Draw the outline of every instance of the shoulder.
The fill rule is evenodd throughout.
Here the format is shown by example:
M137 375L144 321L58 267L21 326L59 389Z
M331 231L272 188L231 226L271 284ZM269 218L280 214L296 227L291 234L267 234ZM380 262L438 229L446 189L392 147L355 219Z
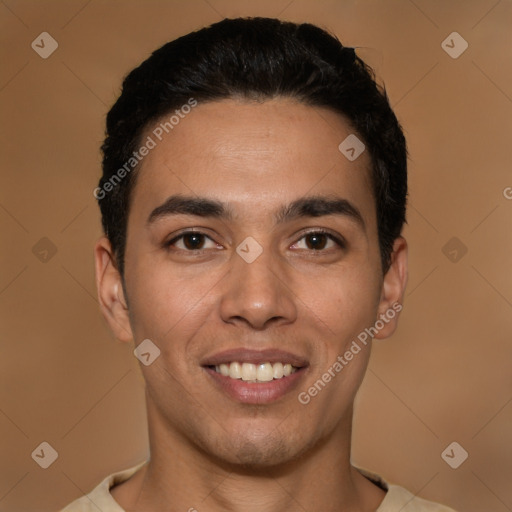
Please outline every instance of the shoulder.
M403 487L386 482L382 477L365 469L357 468L360 473L380 488L387 491L386 495L376 512L457 512L454 510L444 505L423 499L416 496Z
M441 504L423 499L416 496L404 488L396 485L388 485L388 493L376 512L455 512L453 509Z
M125 481L141 468L146 462L146 461L135 466L110 475L105 478L90 492L77 499L64 508L59 512L98 512L99 509L103 512L125 512L121 507L114 499L110 493L110 489L115 485L119 484Z

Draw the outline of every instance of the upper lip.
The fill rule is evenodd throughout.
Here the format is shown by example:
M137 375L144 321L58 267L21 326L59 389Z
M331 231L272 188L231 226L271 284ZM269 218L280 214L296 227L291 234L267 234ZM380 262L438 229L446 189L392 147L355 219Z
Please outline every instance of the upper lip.
M288 363L295 367L300 368L309 365L306 359L298 355L278 349L271 349L259 350L239 348L226 350L205 358L201 364L204 366L214 366L234 362L258 364L269 363L275 363L280 362L284 364Z

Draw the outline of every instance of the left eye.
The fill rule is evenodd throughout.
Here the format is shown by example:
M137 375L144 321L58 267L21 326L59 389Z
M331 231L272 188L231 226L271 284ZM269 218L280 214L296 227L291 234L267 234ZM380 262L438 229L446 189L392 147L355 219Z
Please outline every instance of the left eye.
M291 247L302 249L317 251L322 250L329 249L336 246L343 246L334 236L327 233L321 232L312 232L306 234L295 244Z
M211 248L216 248L217 244L210 238L206 235L202 233L196 232L187 232L189 233L184 233L170 241L167 245L172 246L178 249L189 251L197 250L201 250ZM210 242L210 246L207 245L207 242Z

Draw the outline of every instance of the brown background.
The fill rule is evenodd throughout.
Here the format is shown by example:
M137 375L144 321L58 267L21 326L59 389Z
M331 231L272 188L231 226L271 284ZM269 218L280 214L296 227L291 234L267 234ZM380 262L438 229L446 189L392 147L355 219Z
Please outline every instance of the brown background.
M132 348L114 341L99 313L94 282L92 247L100 232L99 213L92 194L100 173L99 147L104 129L104 116L117 95L122 77L164 42L225 17L260 15L315 23L333 32L374 66L405 129L410 149L410 203L406 233L411 246L410 280L400 327L393 339L376 343L368 374L357 401L353 461L429 499L442 501L463 512L503 512L512 510L512 376L512 286L511 255L512 197L511 147L512 111L512 4L510 0L451 1L403 0L317 1L293 0L243 1L221 0L165 1L1 1L0 6L2 57L0 88L2 123L0 218L2 241L0 287L1 329L0 446L0 511L53 511L90 489L109 473L133 465L148 456L142 382ZM455 471L444 462L440 453L454 440L468 450L469 458ZM60 454L54 464L44 471L30 456L41 441L48 441ZM43 31L50 32L60 46L48 59L42 59L29 45ZM458 59L451 59L440 44L453 31L459 32L470 46ZM460 241L455 253L444 247L454 236ZM44 256L49 246L49 239L58 252Z

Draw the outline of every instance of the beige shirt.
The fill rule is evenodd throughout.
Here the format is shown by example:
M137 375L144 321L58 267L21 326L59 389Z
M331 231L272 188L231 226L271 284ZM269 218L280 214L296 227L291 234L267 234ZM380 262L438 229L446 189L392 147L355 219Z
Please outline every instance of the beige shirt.
M131 468L112 474L107 477L92 491L88 494L81 497L64 508L59 512L99 512L126 512L113 498L109 491L112 487L125 481L129 478L140 468L145 464L145 462ZM376 475L360 469L365 476L387 491L386 495L376 512L456 512L448 507L416 497L408 491L400 486L388 484Z

